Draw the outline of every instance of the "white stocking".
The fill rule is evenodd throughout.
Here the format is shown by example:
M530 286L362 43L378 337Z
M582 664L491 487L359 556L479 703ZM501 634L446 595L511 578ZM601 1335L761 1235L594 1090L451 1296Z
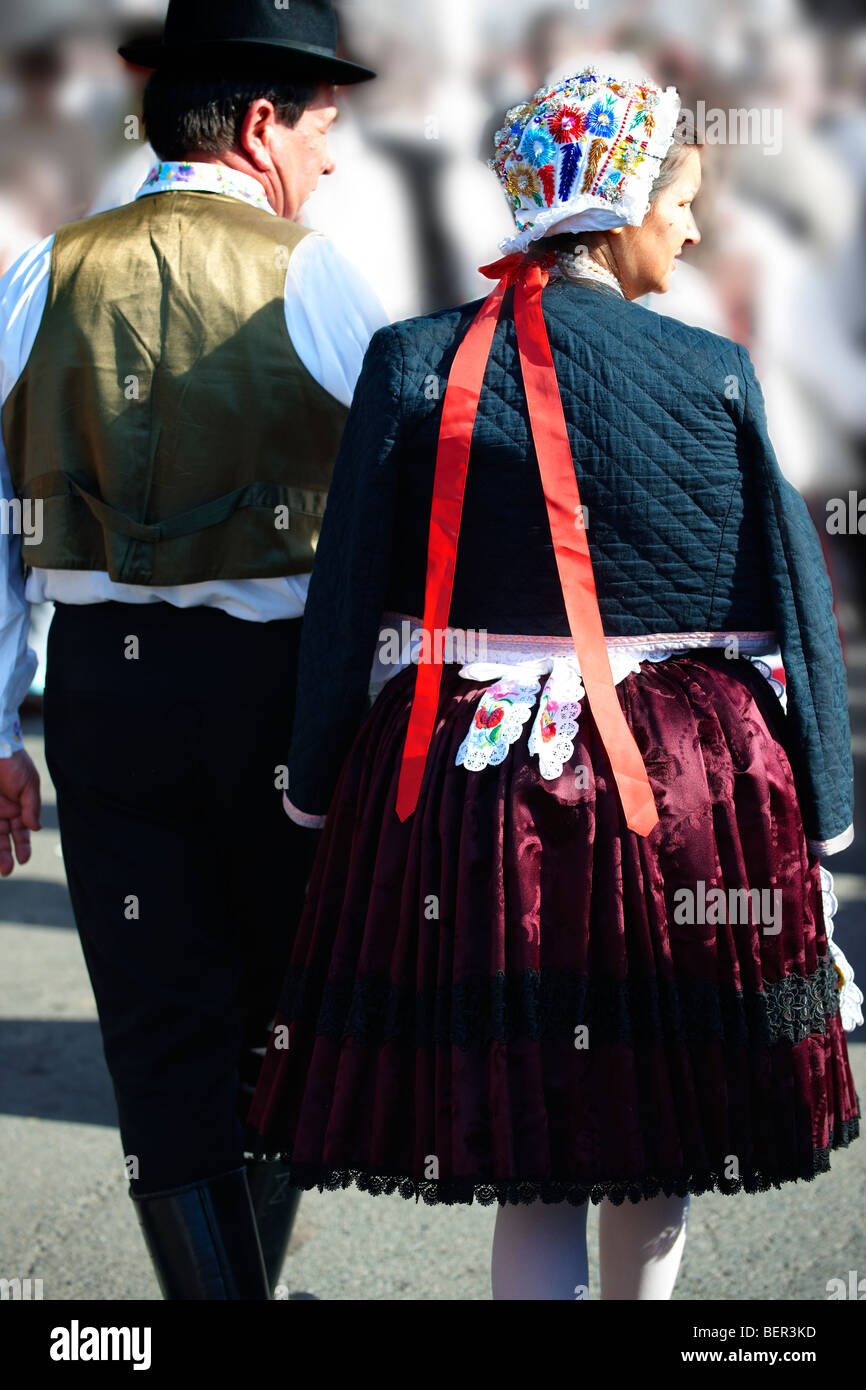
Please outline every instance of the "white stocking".
M685 1243L689 1205L689 1197L659 1195L636 1203L627 1200L617 1207L604 1199L599 1216L599 1252L602 1300L670 1300L675 1284Z
M498 1206L492 1250L492 1284L494 1300L582 1300L587 1298L588 1268L586 1241L587 1205L575 1207L567 1203L545 1204L538 1200L526 1206L504 1205ZM670 1300L685 1244L689 1198L659 1196L636 1203L625 1201L620 1207L603 1200L599 1216L599 1251L602 1298L606 1300Z
M571 1300L587 1297L588 1273L586 1242L587 1205L573 1206L565 1202L549 1204L537 1200L528 1205L499 1205L495 1224L492 1255L492 1284L494 1300Z

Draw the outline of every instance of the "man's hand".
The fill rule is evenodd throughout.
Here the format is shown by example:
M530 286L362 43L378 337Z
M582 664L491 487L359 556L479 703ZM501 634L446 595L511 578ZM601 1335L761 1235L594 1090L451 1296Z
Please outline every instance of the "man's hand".
M40 819L41 802L39 777L36 768L28 754L22 750L7 758L0 759L0 877L8 877L14 869L13 848L19 865L25 864L31 856L30 832L41 830Z

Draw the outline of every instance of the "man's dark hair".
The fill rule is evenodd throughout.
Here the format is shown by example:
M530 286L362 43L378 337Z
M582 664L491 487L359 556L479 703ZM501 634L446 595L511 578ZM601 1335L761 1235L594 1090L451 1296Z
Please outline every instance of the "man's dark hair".
M177 161L198 152L221 154L235 145L244 116L252 103L263 98L272 102L281 123L294 127L314 97L318 83L310 79L289 81L281 75L236 73L231 76L191 73L169 69L154 71L147 82L143 97L143 118L149 142L160 160Z

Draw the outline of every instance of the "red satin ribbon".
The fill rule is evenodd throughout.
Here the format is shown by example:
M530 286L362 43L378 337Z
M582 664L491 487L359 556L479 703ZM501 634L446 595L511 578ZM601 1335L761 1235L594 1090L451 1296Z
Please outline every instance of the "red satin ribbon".
M552 254L541 260L515 254L480 269L482 274L500 280L470 326L455 355L443 404L433 488L423 626L430 636L448 627L460 524L471 443L482 383L505 291L514 283L514 317L531 430L543 486L557 566L571 632L588 701L608 757L629 828L642 837L649 834L659 819L645 766L619 703L608 657L585 530L575 519L583 513L558 385L541 307L541 291L547 283ZM435 722L442 674L442 643L427 641L422 646L399 778L396 811L401 822L415 811Z

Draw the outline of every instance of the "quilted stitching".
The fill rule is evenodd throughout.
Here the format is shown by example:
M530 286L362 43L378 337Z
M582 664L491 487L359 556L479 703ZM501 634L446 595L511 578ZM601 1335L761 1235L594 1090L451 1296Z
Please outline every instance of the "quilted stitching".
M735 527L739 519L735 493L739 473L735 452L736 425L721 396L725 372L717 370L714 390L705 379L701 398L695 403L696 341L705 352L704 377L727 355L727 372L737 372L735 346L717 335L693 329L691 342L666 334L663 349L641 375L633 370L636 353L646 350L645 320L667 323L657 315L592 288L580 290L551 286L543 298L554 361L563 389L568 429L576 459L582 499L590 511L589 540L605 627L610 633L712 627L720 519ZM528 458L536 471L520 377L514 324L504 316L496 334L479 406L467 492L464 534L474 534L481 519L472 506L473 483L490 470L489 459L510 457L513 470L525 471ZM450 366L456 344L482 301L400 325L408 372L419 390L410 393L417 409L408 434L421 478L420 494L413 498L416 515L428 515L432 480L429 458L434 449L440 409L424 397L423 383ZM531 529L543 535L550 576L556 577L539 483ZM641 321L621 324L610 300ZM624 460L632 496L627 506L623 497ZM412 551L425 542L420 531L411 540ZM755 614L751 626L760 627L767 612ZM671 363L679 367L677 380L670 381ZM731 606L723 592L716 607Z

